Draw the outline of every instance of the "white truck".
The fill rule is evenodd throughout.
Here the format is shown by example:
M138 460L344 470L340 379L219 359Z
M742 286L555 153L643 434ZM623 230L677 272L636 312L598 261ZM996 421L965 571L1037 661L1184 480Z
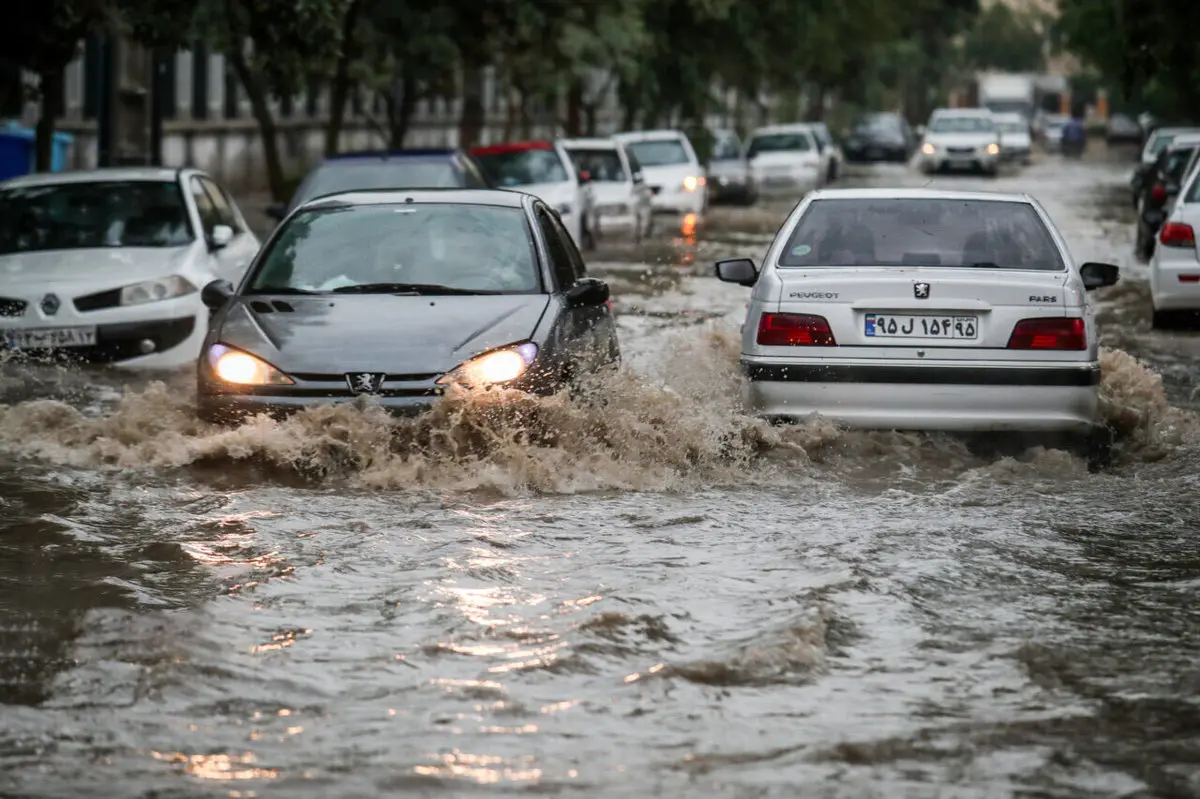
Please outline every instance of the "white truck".
M982 73L977 76L978 104L996 113L1020 112L1027 120L1032 121L1037 108L1037 88L1034 76L1021 74L1003 73Z

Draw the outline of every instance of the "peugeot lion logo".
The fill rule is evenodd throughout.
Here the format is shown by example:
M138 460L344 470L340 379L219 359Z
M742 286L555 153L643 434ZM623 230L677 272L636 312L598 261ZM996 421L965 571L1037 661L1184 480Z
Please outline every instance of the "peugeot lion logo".
M916 299L927 299L930 295L930 285L927 283L914 283L914 295Z
M346 378L350 390L358 394L375 394L379 392L385 380L386 375L382 373L347 373Z
M61 304L59 299L55 294L51 293L44 296L39 306L45 315L55 315L59 309Z

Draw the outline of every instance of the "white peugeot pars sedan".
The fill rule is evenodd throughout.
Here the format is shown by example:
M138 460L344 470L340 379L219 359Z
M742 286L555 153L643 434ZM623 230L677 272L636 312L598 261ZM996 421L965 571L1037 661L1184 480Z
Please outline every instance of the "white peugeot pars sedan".
M207 330L209 311L201 300L200 288L217 278L238 282L260 246L234 201L207 174L191 169L115 168L89 171L22 176L0 183L0 350L24 350L40 356L66 355L76 360L144 367L171 367L195 361Z
M845 189L816 191L794 209L770 246L761 273L750 259L724 260L715 265L720 280L754 287L743 332L741 363L746 378L744 400L751 412L777 421L800 420L817 414L850 427L968 432L1019 431L1066 438L1068 445L1103 446L1103 429L1097 426L1099 374L1096 322L1086 291L1118 282L1118 267L1098 262L1075 266L1064 239L1041 206L1030 196L926 190Z

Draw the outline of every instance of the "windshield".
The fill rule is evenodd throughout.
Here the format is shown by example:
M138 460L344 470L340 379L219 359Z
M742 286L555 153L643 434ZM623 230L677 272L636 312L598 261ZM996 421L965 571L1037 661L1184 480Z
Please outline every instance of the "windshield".
M1194 149L1193 145L1175 149L1170 152L1167 157L1167 161L1163 171L1168 181L1179 183L1184 176L1184 171L1190 160Z
M639 163L644 167L684 164L691 164L691 159L682 141L678 139L661 139L632 142L628 143L629 150L633 152Z
M812 143L808 133L804 132L765 134L756 136L751 140L747 153L747 158L752 158L762 152L801 151L807 152L812 150Z
M1166 133L1161 133L1154 137L1147 146L1147 154L1156 156L1160 153L1171 143L1172 143L1178 134Z
M356 206L306 211L293 216L270 246L249 285L251 292L294 291L327 291L368 284L409 284L432 285L477 292L532 293L539 291L541 283L529 227L522 209L479 205L428 203L422 204Z
M936 133L979 133L995 131L995 124L990 118L978 116L944 116L934 120L930 126L930 131Z
M741 156L741 146L737 137L732 135L720 137L714 147L711 157L712 160L740 160Z
M615 149L573 149L568 150L576 169L588 172L592 180L596 182L628 182L629 178L623 166L619 155Z
M496 186L503 187L538 184L566 182L570 179L559 155L555 150L543 149L529 149L475 156L485 173Z
M1018 122L1002 122L997 123L997 127L1002 133L1017 134L1028 134L1028 128L1024 123Z
M902 131L902 126L899 118L893 115L872 115L859 120L854 126L854 133L898 133Z
M464 186L464 181L449 160L443 161L381 160L333 162L325 162L308 175L297 191L291 202L293 208L314 197L349 191L384 189L447 188Z
M194 237L183 195L176 181L97 181L14 187L0 190L0 254L40 251L110 247L176 247L190 244Z
M812 202L788 240L778 264L783 267L892 266L917 266L976 267L1059 271L1065 268L1053 239L1032 205L1021 202L980 200L907 198L903 199L828 199Z

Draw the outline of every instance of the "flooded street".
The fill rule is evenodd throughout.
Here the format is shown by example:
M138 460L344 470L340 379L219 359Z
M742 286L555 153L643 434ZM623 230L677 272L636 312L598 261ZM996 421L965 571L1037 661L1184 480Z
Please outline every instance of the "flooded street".
M824 423L776 429L736 413L738 331L750 291L712 277L716 257L761 256L789 206L715 210L703 229L682 224L638 250L605 240L588 264L612 284L627 368L596 398L448 403L419 420L393 421L370 409L320 409L287 421L218 431L193 419L191 373L151 375L0 365L0 780L0 796L482 796L505 793L600 797L1185 797L1200 796L1200 333L1150 331L1145 266L1134 263L1129 159L1073 163L1047 158L1001 178L938 177L933 186L1027 191L1040 199L1067 237L1076 259L1119 263L1123 282L1096 293L1104 339L1104 415L1121 436L1112 468L1090 474L1081 458L1041 447L1007 456L979 454L952 437L841 432ZM928 179L900 165L853 169L841 185L927 185Z

